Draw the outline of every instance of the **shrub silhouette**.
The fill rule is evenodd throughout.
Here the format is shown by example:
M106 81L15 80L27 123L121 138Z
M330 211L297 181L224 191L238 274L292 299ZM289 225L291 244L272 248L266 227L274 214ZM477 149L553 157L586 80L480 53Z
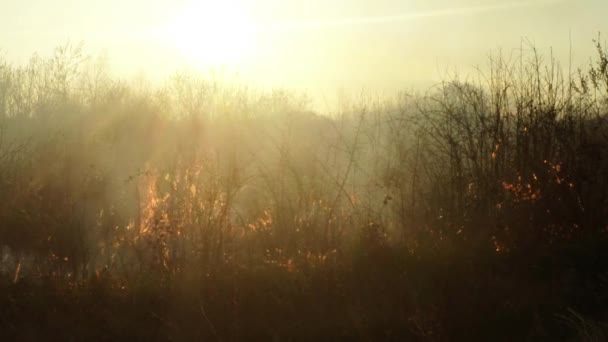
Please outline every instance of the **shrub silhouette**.
M22 68L0 62L0 232L3 312L0 321L7 339L64 338L182 340L203 339L411 339L415 340L560 339L578 336L603 336L606 299L608 204L608 61L605 49L597 42L598 59L587 69L568 76L554 58L545 63L533 47L512 60L494 56L477 81L447 80L419 95L403 95L391 101L355 104L329 117L312 112L306 98L283 91L259 92L220 80L179 73L164 86L133 84L109 78L101 65L84 59L80 46L61 46L51 58L35 57ZM91 308L91 316L81 317L82 308ZM47 323L32 331L31 321Z

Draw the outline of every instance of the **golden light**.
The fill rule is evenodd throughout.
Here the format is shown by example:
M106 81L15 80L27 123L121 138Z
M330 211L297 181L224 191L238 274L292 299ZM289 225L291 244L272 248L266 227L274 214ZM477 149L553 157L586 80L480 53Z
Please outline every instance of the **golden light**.
M226 65L239 63L250 57L254 46L255 27L241 5L234 1L206 0L201 0L184 7L171 21L165 30L164 34L169 44L176 48L189 59L196 64L211 65Z

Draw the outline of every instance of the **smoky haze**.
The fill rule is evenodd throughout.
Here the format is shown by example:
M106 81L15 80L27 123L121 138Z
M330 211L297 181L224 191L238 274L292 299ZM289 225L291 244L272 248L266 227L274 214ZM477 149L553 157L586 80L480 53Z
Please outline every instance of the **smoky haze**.
M0 47L12 62L24 63L34 51L48 55L55 47L68 42L85 42L88 53L95 55L103 51L109 57L114 73L123 77L144 74L151 80L163 80L176 71L184 69L204 71L214 68L261 87L283 87L308 92L319 104L330 99L334 104L337 93L358 94L363 90L376 94L391 94L407 88L428 86L445 76L446 70L469 73L472 67L485 65L485 55L500 49L507 53L520 47L522 39L536 42L538 48L545 52L552 48L555 55L563 62L570 60L576 67L588 64L588 57L592 51L590 40L606 27L602 14L608 11L606 2L597 0L582 1L554 0L528 1L378 1L336 1L329 4L323 1L290 1L289 5L273 0L245 1L228 1L221 12L222 20L233 26L246 19L251 24L243 30L256 31L250 51L230 50L225 54L244 55L235 60L225 57L205 60L205 44L210 45L208 50L218 50L217 46L206 41L200 31L185 38L185 45L202 47L194 52L187 47L176 48L172 42L175 38L164 33L164 27L183 12L201 12L192 16L192 20L209 21L204 12L214 17L217 7L196 4L215 3L210 1L179 1L169 4L161 1L95 2L9 0L4 2L0 23ZM215 30L221 41L224 27L215 28L195 26L189 28L196 30ZM228 46L237 37L228 36Z
M80 340L193 341L339 340L458 341L606 341L608 334L608 48L603 36L608 5L603 1L454 1L440 0L321 1L243 0L221 1L4 1L0 6L0 260L0 341Z

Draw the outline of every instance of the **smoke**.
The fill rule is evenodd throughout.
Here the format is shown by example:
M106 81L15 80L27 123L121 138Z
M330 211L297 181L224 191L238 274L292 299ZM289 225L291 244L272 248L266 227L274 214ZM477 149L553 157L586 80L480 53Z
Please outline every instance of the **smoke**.
M437 10L423 11L380 16L340 18L325 20L311 20L295 21L271 23L258 26L259 31L311 30L333 28L337 28L353 26L370 25L403 22L413 20L429 18L444 17L464 15L473 15L491 12L504 11L553 5L565 2L569 0L532 0L530 1L524 1L510 2L499 4L475 6L447 8Z

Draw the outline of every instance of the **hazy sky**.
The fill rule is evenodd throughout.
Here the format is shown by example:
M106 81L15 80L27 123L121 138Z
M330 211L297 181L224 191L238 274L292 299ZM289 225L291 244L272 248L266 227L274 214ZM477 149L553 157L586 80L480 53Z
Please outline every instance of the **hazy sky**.
M338 88L353 89L362 88L391 91L409 84L436 80L446 68L463 70L485 62L487 54L500 48L507 53L519 47L523 36L534 42L544 52L551 46L562 59L567 59L571 32L575 64L584 64L592 54L592 41L600 30L608 37L608 0L292 0L236 0L230 1L156 0L0 0L0 50L10 61L22 62L34 52L48 54L55 47L68 41L85 43L85 51L94 55L107 50L114 71L119 73L143 71L155 77L161 77L185 66L203 69L219 64L263 85L279 85L318 92L331 92Z

